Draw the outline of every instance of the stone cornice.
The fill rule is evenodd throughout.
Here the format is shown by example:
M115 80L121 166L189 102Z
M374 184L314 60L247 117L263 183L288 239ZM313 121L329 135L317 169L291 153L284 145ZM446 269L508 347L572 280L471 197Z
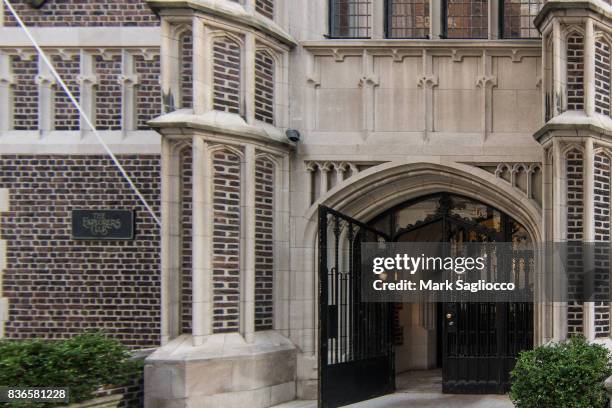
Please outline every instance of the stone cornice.
M281 130L273 126L258 122L257 126L249 125L238 115L221 112L212 111L202 115L194 115L191 109L184 109L163 115L148 122L149 125L160 133L165 136L170 136L191 135L195 129L215 135L224 136L240 140L249 140L279 147L286 149L295 149L295 143L289 141Z
M612 127L610 124L612 120L599 114L600 117L587 117L581 112L568 111L552 119L536 132L533 137L537 141L543 145L547 143L552 136L576 138L587 137L604 140L608 142L612 142Z
M534 20L534 26L542 30L542 25L550 13L558 11L564 12L570 10L572 11L572 16L576 16L576 11L581 10L588 12L593 12L598 14L603 17L609 22L612 20L612 6L611 6L600 0L587 0L581 1L577 0L563 1L558 0L556 1L550 1L546 2Z
M316 56L332 56L337 61L341 61L348 56L362 56L365 49L370 55L381 56L388 56L399 62L404 58L422 56L424 51L432 55L449 56L455 61L459 62L465 57L481 57L485 51L490 56L507 56L518 62L524 56L541 56L541 40L522 40L518 41L508 40L325 40L321 41L311 41L301 42L302 46Z
M240 4L231 2L214 0L147 0L147 4L157 13L163 13L164 9L188 9L198 11L210 16L219 17L227 21L246 26L266 34L274 38L284 44L292 48L296 46L297 42L290 34L285 31L277 24L271 20L259 15L258 13L248 13Z

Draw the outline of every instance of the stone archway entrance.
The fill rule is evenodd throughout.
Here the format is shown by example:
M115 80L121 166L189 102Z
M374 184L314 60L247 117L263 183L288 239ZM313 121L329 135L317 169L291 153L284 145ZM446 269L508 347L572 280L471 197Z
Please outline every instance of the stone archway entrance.
M519 352L533 347L534 333L533 303L452 303L395 304L393 330L396 374L411 370L442 369L442 390L446 393L506 393L509 388L509 373ZM510 268L513 276L534 277L524 272L533 266L522 251L532 249L532 240L525 228L512 217L486 204L456 194L439 193L417 198L391 208L368 223L372 227L387 234L393 242L449 242L454 245L469 242L510 242L515 250ZM498 265L491 265L492 270Z
M513 218L494 208L463 196L441 193L416 199L393 207L366 224L323 206L319 211L320 334L320 406L337 406L388 393L395 387L395 373L403 369L403 362L396 359L394 353L403 344L392 344L398 337L397 304L361 304L359 292L360 272L359 245L368 238L372 240L426 242L512 242L524 246L532 241L526 229ZM509 388L508 374L519 351L533 346L533 304L459 303L422 305L405 305L410 308L416 306L425 338L412 352L422 358L413 368L423 369L441 366L443 373L443 390L449 393L503 393ZM364 333L370 346L362 344ZM369 377L377 380L368 382Z

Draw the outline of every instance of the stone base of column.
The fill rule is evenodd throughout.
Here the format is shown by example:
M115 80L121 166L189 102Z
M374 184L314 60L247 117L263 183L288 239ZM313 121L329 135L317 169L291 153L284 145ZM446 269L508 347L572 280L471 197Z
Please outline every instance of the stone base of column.
M297 368L296 349L292 342L274 331L255 332L253 343L247 343L240 334L236 333L211 335L206 337L203 345L194 347L191 335L182 335L156 350L145 360L145 408L217 407L232 408L266 408L296 399L296 374Z

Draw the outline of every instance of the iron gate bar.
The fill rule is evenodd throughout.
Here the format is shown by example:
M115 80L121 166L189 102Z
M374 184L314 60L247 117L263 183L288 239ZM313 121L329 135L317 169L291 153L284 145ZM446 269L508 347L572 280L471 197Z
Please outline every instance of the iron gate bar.
M361 243L371 240L390 241L387 234L328 207L319 206L319 352L319 407L335 407L386 394L394 390L394 362L391 338L390 310L392 305L388 303L361 303ZM340 243L346 244L346 251L341 253Z

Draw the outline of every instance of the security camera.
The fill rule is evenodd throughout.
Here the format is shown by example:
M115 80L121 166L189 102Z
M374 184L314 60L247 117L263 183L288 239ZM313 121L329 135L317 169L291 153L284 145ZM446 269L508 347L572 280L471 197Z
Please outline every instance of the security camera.
M300 136L301 138L299 131L294 129L289 129L286 131L286 135L289 140L296 143L300 141Z

